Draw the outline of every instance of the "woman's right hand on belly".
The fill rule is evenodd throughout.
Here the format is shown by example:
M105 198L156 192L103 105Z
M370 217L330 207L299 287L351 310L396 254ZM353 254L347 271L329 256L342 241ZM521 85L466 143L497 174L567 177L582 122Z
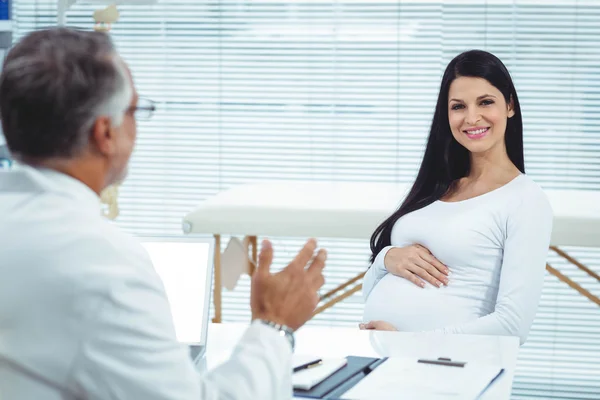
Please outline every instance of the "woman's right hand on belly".
M385 268L392 274L406 279L418 286L425 287L424 281L428 282L437 287L444 285L448 285L448 277L449 271L447 267L434 257L428 249L418 244L414 244L406 247L400 248L395 247L389 250L386 255L384 260Z

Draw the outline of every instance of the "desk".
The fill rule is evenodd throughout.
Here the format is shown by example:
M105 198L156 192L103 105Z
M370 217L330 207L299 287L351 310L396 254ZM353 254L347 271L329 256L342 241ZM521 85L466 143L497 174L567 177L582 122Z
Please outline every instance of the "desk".
M488 389L482 399L509 400L519 348L518 337L508 337L465 335L448 335L377 331L362 331L357 328L337 328L305 326L296 333L296 352L300 354L313 354L323 357L344 357L350 355L370 357L383 357L387 356L428 358L447 357L458 360L487 363L501 366L506 369L503 375ZM205 367L211 369L228 359L235 345L247 327L243 324L213 324L209 328Z
M368 239L377 226L397 208L409 189L408 185L379 183L345 182L276 182L268 183L241 185L222 192L207 200L183 218L183 231L188 233L213 234L216 239L216 249L220 249L220 234L246 234L250 258L256 262L257 236L274 236L332 238ZM551 244L551 249L589 275L600 281L600 275L571 257L557 246L577 246L600 247L600 193L593 191L546 190L555 215ZM363 273L322 296L322 304L317 310L317 314L360 290ZM215 250L215 280L213 300L215 304L215 322L221 322L221 289L220 252ZM547 270L579 293L600 306L600 299L548 264Z

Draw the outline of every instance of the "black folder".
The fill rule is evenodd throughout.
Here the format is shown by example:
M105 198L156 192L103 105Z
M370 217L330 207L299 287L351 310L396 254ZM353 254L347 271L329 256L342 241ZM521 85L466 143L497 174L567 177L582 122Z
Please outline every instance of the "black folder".
M299 397L315 399L337 399L356 384L378 366L388 358L375 358L350 356L345 359L347 359L347 365L340 369L326 379L309 390L294 389L294 396Z

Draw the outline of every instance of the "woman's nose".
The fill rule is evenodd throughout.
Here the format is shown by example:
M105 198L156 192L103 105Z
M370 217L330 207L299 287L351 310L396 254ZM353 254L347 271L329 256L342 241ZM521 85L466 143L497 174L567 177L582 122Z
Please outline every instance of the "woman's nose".
M474 125L478 122L480 121L481 117L480 113L476 110L467 110L467 114L465 120L469 125Z

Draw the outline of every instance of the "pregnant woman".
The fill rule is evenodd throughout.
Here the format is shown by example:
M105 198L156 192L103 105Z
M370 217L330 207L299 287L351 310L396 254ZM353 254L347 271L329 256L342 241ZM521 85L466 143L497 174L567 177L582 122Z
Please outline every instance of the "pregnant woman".
M508 70L498 58L487 52L474 50L460 54L450 62L443 75L439 95L423 160L415 182L399 209L377 228L371 237L372 263L364 278L363 293L365 301L364 323L360 324L361 329L368 329L519 336L521 343L525 341L537 310L543 284L545 265L552 227L552 210L542 189L526 175L524 165L522 116L516 91Z

